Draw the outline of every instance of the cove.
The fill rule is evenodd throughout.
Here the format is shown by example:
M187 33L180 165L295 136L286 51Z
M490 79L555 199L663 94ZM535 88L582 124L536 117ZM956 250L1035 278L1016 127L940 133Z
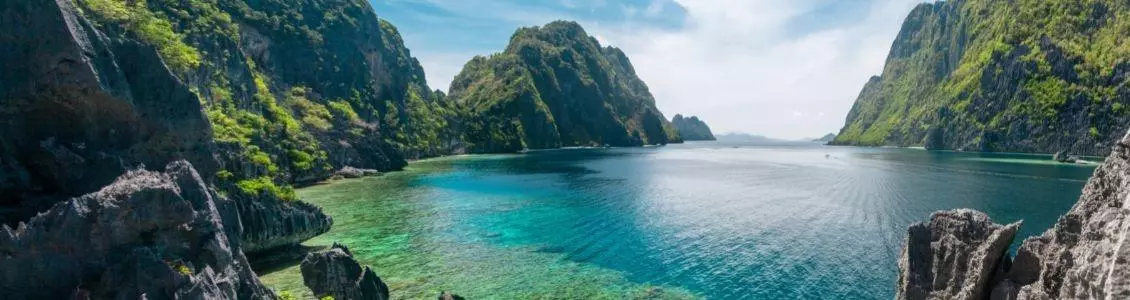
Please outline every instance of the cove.
M323 208L336 221L332 231L304 243L317 248L338 241L348 244L361 264L371 265L392 290L393 298L433 298L443 289L474 299L581 298L698 298L721 299L758 298L823 298L888 299L894 296L898 252L907 226L941 209L971 208L987 212L998 224L1024 219L1018 240L1043 231L1072 206L1094 166L1047 163L1051 156L944 152L912 150L805 146L766 147L709 142L649 148L579 149L531 152L526 154L449 157L412 163L406 170L377 177L341 181L299 190L299 197ZM305 291L297 265L261 274L265 283L276 290Z

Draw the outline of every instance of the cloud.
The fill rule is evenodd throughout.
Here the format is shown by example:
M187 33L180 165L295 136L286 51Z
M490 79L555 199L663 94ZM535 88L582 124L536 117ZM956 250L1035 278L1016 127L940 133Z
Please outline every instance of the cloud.
M661 14L664 8L664 1L654 0L648 5L644 11L644 15L653 17L658 16Z
M906 0L859 1L813 1L676 0L688 14L686 26L678 30L667 30L636 26L599 26L590 30L624 50L628 54L641 78L648 84L661 110L668 114L698 115L719 132L747 132L783 138L799 138L837 132L862 86L870 76L879 74L890 45L905 16L918 1ZM854 14L838 13L845 7L830 7L844 2L862 5Z

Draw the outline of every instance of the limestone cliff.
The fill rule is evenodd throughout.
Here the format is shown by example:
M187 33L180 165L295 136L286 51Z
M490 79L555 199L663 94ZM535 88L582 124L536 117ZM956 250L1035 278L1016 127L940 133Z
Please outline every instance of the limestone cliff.
M1123 41L1130 22L1130 4L1124 1L1028 0L1006 1L980 0L947 0L920 4L907 17L891 48L881 75L872 78L865 84L833 144L876 146L923 146L929 149L980 151L1051 153L1062 151L1087 155L1106 155L1123 132L1123 125L1130 122L1130 59L1130 44Z
M100 189L128 170L159 166L175 160L187 160L197 167L207 183L214 184L237 202L242 221L249 230L233 233L237 237L245 234L250 246L246 250L259 250L276 243L267 240L300 241L329 229L330 220L319 209L286 199L285 183L266 176L272 170L255 167L261 160L245 156L254 146L240 150L226 139L228 127L220 122L215 110L201 94L195 72L220 72L216 70L184 69L193 59L177 56L185 53L183 40L163 40L161 34L136 32L136 22L149 22L158 29L168 25L137 7L130 7L129 22L115 19L122 16L104 15L105 5L138 5L112 1L27 1L5 0L0 29L0 88L0 162L0 193L3 223L13 225L49 208L55 203ZM228 74L239 74L240 68L233 67Z

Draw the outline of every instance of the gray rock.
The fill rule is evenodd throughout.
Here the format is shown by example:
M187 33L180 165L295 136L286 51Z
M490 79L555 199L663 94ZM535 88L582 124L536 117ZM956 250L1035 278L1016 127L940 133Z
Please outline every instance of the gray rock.
M175 160L187 160L206 178L213 176L221 164L216 154L221 153L213 141L212 128L199 98L185 82L168 68L154 47L118 34L121 29L113 24L96 24L97 19L80 12L74 1L58 0L31 1L0 0L0 92L0 176L0 220L13 225L70 198L97 191L129 170L151 166L158 167ZM241 197L232 212L244 214L225 224L230 228L246 227L228 236L246 239L244 251L256 252L286 244L293 244L327 231L332 221L318 208L298 202L285 202L267 197ZM226 164L225 168L240 170L236 164ZM234 49L215 52L239 53Z
M987 287L993 287L995 275L1004 258L1020 224L999 225L992 222L987 215L973 210L961 209L957 210L935 212L928 223L918 223L911 226L908 233L905 246L899 260L900 272L897 291L897 299L983 299L989 295Z
M379 170L371 169L363 169L355 168L351 166L344 166L334 174L346 178L357 178L369 176L374 176L382 174Z
M295 245L303 241L326 232L331 228L334 220L323 213L321 208L304 202L279 200L268 195L262 195L257 197L240 197L234 201L240 216L239 221L244 229L241 236L245 253L252 254L263 253L281 247Z
M389 299L389 291L384 282L367 266L363 267L352 257L352 253L345 246L335 243L331 248L325 251L308 254L301 264L301 271L303 276L304 284L318 297L331 296L336 299L347 300L357 299L374 300L382 300Z
M943 298L948 299L962 299L983 298L986 294L992 299L1130 299L1130 248L1124 243L1130 235L1130 163L1130 134L1126 134L1114 147L1111 153L1088 182L1075 206L1057 221L1055 226L1041 235L1027 238L1018 248L1015 259L1002 259L993 280L998 282L988 285L982 284L988 273L971 271L984 270L993 254L1002 255L1007 247L1004 237L1015 233L1013 226L987 225L987 218L957 219L946 217L937 226L939 214L935 214L930 225L917 224L911 227L906 249L900 261L899 299ZM954 232L954 228L972 229L985 239L961 240L966 245L936 238L938 233ZM965 210L965 215L984 215Z
M255 276L242 253L236 233L240 230L234 208L230 202L210 190L188 162L178 161L168 165L164 173L139 170L130 171L99 191L59 203L14 229L6 225L0 231L0 286L6 299L61 299L71 296L95 298L138 299L271 299L275 296Z
M1130 135L1126 135L1118 142L1106 160L1096 171L1085 187L1079 200L1067 214L1061 217L1054 227L1041 235L1026 239L1018 250L1009 279L1021 287L1018 292L1017 299L1130 299L1130 249L1125 242L1130 233L1130 207L1126 207L1130 192Z
M199 101L192 91L168 69L153 47L133 40L110 38L79 11L72 0L0 0L0 121L0 204L13 208L0 210L0 218L10 224L27 219L61 201L98 190L128 170L144 166L158 167L179 159L189 160L202 174L213 174L219 163L213 155L212 130Z

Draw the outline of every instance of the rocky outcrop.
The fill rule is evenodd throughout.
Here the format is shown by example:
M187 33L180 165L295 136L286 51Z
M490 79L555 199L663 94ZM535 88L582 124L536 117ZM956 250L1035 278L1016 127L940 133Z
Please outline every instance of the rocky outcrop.
M229 146L217 147L216 140L222 140L225 133L215 133L206 107L210 99L202 96L200 77L179 73L163 55L161 45L129 33L131 24L120 24L87 6L85 1L23 1L5 0L0 15L0 69L0 132L0 220L13 225L72 197L97 191L128 170L162 165L175 160L187 160L199 170L206 182L226 182L223 178L215 180L221 170L231 178L262 176L270 171L241 156L247 151ZM303 240L328 230L331 220L315 207L295 201L280 201L277 194L246 195L236 188L237 181L218 185L235 199L242 218L231 218L247 229L229 236L247 239L243 251L255 251ZM254 85L252 70L239 63L223 66L233 85ZM328 171L321 174L311 167L309 172L289 172L297 182L299 176L329 177ZM388 161L382 156L372 159L361 157L338 157L341 162ZM216 43L214 47L230 47L221 53L240 53L235 43ZM216 62L233 63L232 57L226 56ZM223 35L215 35L211 40L223 40ZM275 157L295 157L280 153Z
M325 251L308 254L301 264L301 271L305 285L318 297L331 296L335 299L382 300L389 299L389 291L384 282L367 266L363 267L352 257L352 253L343 245L335 243L331 248Z
M1002 261L1008 260L1007 251L1021 223L1006 225L995 224L983 213L971 210L952 210L933 213L928 223L918 223L910 226L905 246L899 260L900 273L896 299L983 299L989 294L987 287L995 286L994 277Z
M148 299L271 299L275 296L260 283L242 254L238 234L241 230L233 203L213 192L188 162L180 161L169 164L163 172L140 170L129 171L99 191L56 204L50 209L15 228L4 226L0 235L0 286L6 299L65 299L73 294L91 298Z
M708 125L696 116L685 117L680 114L676 114L671 121L672 125L676 128L681 138L686 141L711 141L716 139Z
M235 203L239 213L241 222L244 229L242 236L245 253L256 253L280 247L294 245L328 231L334 223L332 219L324 214L321 208L304 202L296 201L287 201L266 197L239 198Z
M1130 196L1130 133L1119 141L1105 161L1096 171L1085 187L1078 202L1067 214L1061 217L1054 227L1041 235L1026 239L1019 248L1008 278L1011 284L1018 287L1017 299L1118 299L1130 297L1130 247L1124 242L1130 235L1130 204L1127 200Z
M345 178L357 178L369 176L373 176L380 175L380 171L372 169L363 169L355 168L350 166L346 166L335 172L335 175Z
M953 274L953 270L983 270L984 268L961 268L967 265L966 261L948 259L939 261L931 252L914 251L922 248L922 241L916 239L924 229L933 235L944 234L953 230L932 226L924 228L919 225L912 226L904 255L904 261L934 261L933 265L908 263L900 263L900 274L923 279L910 284L900 275L899 298L910 299L951 299L957 295L989 295L993 299L1122 299L1130 296L1130 249L1125 242L1130 235L1130 166L1130 134L1126 134L1113 148L1111 153L1088 182L1075 206L1057 221L1055 226L1041 235L1027 238L1019 247L1014 259L1006 258L996 272L999 282L994 285L970 285L968 279L957 281L930 281L930 278L955 277L941 274ZM950 247L953 258L972 257L980 252L968 247ZM972 227L1002 228L997 225L976 225L984 222L969 219L959 222L959 227ZM984 277L986 273L963 272L961 276L968 278L973 275ZM912 285L922 287L915 293ZM930 293L934 291L946 291L941 293ZM957 294L952 291L967 291Z

